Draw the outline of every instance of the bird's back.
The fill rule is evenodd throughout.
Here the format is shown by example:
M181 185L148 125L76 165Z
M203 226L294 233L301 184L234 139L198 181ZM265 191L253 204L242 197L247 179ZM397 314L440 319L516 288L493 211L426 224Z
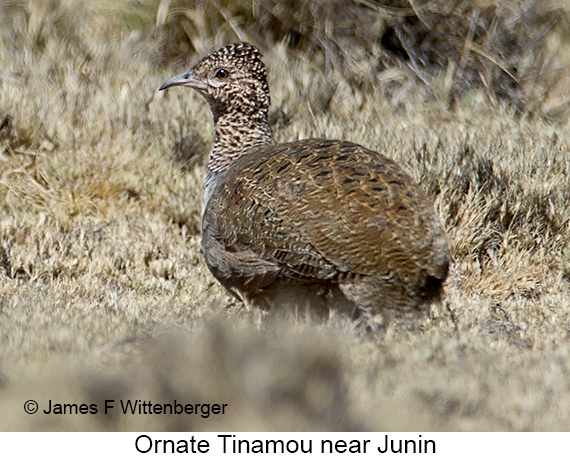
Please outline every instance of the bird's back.
M225 173L219 176L205 209L203 224L203 244L207 262L213 274L241 300L262 303L276 288L313 285L320 287L322 291L337 289L353 304L372 313L386 307L419 305L437 296L447 275L450 253L446 236L427 196L395 162L376 152L349 142L330 140L312 139L260 147L241 158Z

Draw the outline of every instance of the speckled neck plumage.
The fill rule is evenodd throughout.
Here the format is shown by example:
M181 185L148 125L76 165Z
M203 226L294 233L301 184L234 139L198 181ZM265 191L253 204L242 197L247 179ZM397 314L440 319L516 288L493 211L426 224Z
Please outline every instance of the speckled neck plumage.
M255 148L272 143L272 136L268 121L269 93L260 95L265 95L266 100L259 100L257 94L243 94L243 100L238 107L231 106L235 109L220 110L215 104L211 103L215 126L215 141L208 165L205 186L205 201L207 202L213 190L226 170L240 157ZM251 104L252 98L257 103Z

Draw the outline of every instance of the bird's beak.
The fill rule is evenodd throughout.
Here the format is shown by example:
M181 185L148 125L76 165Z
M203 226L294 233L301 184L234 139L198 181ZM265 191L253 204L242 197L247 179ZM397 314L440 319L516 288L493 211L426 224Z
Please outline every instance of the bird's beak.
M175 76L162 84L159 90L163 90L175 86L185 86L190 87L196 90L203 92L207 90L207 85L194 77L194 69L187 72L176 76Z

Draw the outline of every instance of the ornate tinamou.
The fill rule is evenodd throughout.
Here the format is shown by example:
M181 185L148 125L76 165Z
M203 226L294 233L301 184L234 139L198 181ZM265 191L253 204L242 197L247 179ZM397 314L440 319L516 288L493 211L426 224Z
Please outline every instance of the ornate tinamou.
M274 145L268 121L270 98L265 65L257 48L247 43L237 43L222 48L205 57L189 72L176 76L162 85L160 90L175 86L188 86L200 93L209 103L215 122L215 142L209 161L205 186L205 206L202 225L202 241L206 262L211 272L230 293L241 301L266 308L273 306L326 310L331 308L351 306L369 317L381 314L386 310L416 309L439 299L450 261L450 251L446 235L429 199L420 187L393 161L379 153L350 142L324 139L310 139Z

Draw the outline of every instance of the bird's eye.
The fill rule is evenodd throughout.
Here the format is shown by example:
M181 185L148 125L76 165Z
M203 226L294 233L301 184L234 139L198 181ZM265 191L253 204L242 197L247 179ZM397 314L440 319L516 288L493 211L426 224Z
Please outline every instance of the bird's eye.
M230 72L222 68L220 69L218 69L215 74L215 77L220 80L224 80L228 78Z

